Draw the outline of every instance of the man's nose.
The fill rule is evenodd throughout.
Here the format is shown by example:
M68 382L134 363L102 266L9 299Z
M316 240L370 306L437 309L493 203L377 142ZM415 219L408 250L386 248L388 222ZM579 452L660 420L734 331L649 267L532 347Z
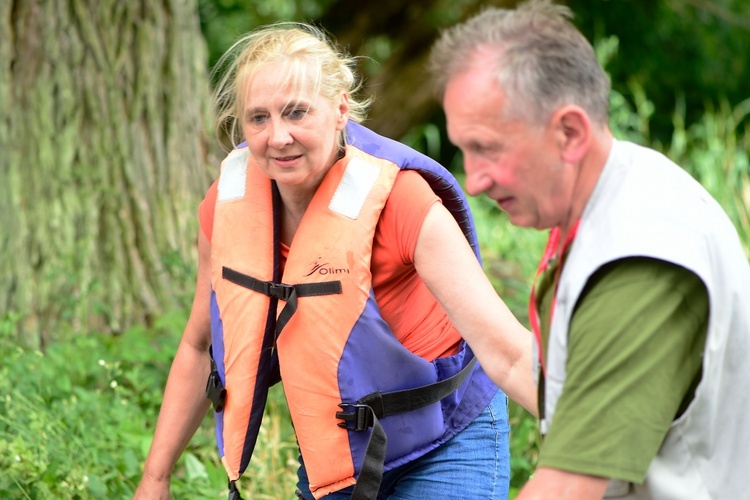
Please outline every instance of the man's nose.
M492 181L489 176L488 176L482 172L475 172L470 168L465 167L466 173L465 188L468 195L475 196L480 195L489 189L492 185Z

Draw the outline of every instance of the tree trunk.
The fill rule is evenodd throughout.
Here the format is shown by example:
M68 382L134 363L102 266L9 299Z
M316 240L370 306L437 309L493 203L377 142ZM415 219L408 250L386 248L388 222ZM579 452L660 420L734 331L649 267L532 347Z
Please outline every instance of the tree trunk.
M207 126L209 120L205 46L201 36L195 0L0 0L0 275L0 319L21 314L18 333L43 345L62 321L79 330L98 329L117 332L133 324L145 322L172 305L195 285L179 270L195 264L196 206L209 182Z

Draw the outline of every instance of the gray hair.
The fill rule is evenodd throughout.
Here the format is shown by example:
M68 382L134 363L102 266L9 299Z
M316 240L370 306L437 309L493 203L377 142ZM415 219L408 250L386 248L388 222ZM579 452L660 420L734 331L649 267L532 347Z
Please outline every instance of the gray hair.
M288 62L286 79L301 92L303 86L313 82L313 91L333 101L343 91L349 95L349 119L358 122L365 118L369 101L357 99L354 95L361 87L362 82L355 73L356 59L338 50L325 32L309 24L289 22L283 22L262 27L243 36L219 59L212 73L212 80L218 79L213 95L216 118L216 134L221 144L228 138L233 148L244 139L241 120L246 98L244 94L245 83L266 66L278 62ZM312 68L313 73L309 74L308 68Z
M599 63L592 46L570 21L573 13L566 6L553 4L550 0L530 0L518 6L515 10L494 8L487 8L472 18L443 32L431 52L429 68L435 79L437 93L442 96L449 81L454 77L470 69L480 54L491 54L494 66L491 70L513 107L508 111L535 123L543 123L557 107L566 104L578 104L588 113L593 121L601 125L607 125L610 85L610 80Z

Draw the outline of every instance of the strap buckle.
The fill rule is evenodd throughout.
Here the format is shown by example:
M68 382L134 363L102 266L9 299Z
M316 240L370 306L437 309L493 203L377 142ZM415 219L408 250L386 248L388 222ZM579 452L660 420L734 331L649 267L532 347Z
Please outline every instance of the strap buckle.
M270 297L279 299L284 301L288 301L292 294L295 290L294 286L282 283L267 282L269 286L268 287L268 294Z
M344 421L337 424L339 427L359 432L363 432L373 426L374 422L373 417L373 411L371 407L365 404L353 403L342 403L337 405L344 410L352 410L348 411L336 412L336 418Z
M226 398L226 390L221 382L218 372L215 370L210 373L207 381L206 390L206 396L212 402L216 413L223 411Z

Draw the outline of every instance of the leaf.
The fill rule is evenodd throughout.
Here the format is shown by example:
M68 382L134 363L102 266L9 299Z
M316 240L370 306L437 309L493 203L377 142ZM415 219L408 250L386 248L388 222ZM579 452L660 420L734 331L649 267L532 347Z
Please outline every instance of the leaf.
M205 467L198 459L194 454L187 452L189 453L185 453L185 462L187 478L190 481L196 479L208 479L208 475Z
M88 491L92 494L94 498L106 498L108 494L108 490L105 483L95 476L91 475L87 476L86 487Z

